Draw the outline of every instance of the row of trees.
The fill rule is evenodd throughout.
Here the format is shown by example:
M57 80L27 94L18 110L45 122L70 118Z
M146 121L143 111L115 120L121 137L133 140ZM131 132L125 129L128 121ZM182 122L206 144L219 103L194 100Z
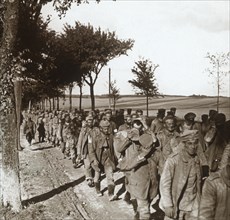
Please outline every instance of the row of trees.
M18 150L19 131L16 125L19 118L16 114L16 101L20 101L18 94L19 89L14 93L14 88L18 88L19 82L23 81L23 102L28 103L28 97L36 102L43 100L61 96L67 87L71 91L75 83L82 88L83 82L89 85L92 102L92 109L95 109L94 90L94 86L102 69L111 60L122 55L127 55L127 51L131 49L134 43L132 39L124 40L119 40L114 32L104 31L99 28L95 29L89 24L84 26L77 21L73 27L66 25L63 34L59 35L53 31L48 29L49 18L44 22L40 16L42 7L49 2L53 2L54 7L57 9L61 18L70 7L74 1L81 5L81 0L33 0L29 1L25 0L2 0L0 8L0 38L1 42L0 57L0 134L2 154L1 189L1 201L4 206L11 205L14 211L19 211L21 207L20 194L19 167L17 148Z
M0 38L1 42L0 53L0 137L0 149L2 149L1 194L1 203L5 206L10 205L16 211L21 210L21 205L18 150L19 148L19 130L17 124L19 121L19 114L16 114L16 107L19 113L21 98L19 95L21 82L23 81L22 94L22 103L27 104L31 99L35 102L40 102L48 99L51 106L51 99L61 97L66 89L69 88L70 95L74 85L78 85L81 91L84 82L89 86L92 106L92 110L95 108L94 91L94 86L101 71L107 64L111 60L122 55L127 55L127 51L133 47L134 41L130 39L126 40L117 39L116 32L104 31L99 28L97 30L89 24L85 26L77 21L74 26L65 25L63 33L58 35L54 30L48 30L49 18L45 21L40 18L41 9L44 5L52 0L10 0L12 1L3 0L0 9ZM60 18L69 9L74 0L54 0L53 2L54 6L59 12ZM116 101L118 92L114 81L110 86ZM150 95L150 90L143 94ZM81 0L77 0L77 4L81 4Z

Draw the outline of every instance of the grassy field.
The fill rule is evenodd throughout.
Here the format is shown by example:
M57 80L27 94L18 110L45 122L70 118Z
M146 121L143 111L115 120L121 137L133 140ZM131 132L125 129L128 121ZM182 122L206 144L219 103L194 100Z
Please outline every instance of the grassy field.
M200 116L203 114L208 114L210 109L216 109L216 97L197 97L175 96L166 96L163 98L154 98L149 100L149 116L155 116L158 108L164 108L168 110L172 107L177 107L177 116L182 117L188 112L195 112L197 116L196 120L200 120ZM125 109L132 108L134 112L137 109L142 109L146 115L146 101L145 97L131 96L123 96L117 101L116 109ZM230 118L230 98L226 97L220 97L220 105L219 112L224 113L229 120ZM96 97L95 101L97 109L104 109L109 107L109 101L107 97L99 96L101 97ZM87 110L89 110L91 106L91 101L89 97L83 98L82 103L82 107ZM60 100L60 108L65 109L69 109L69 101L67 97L66 100ZM73 108L79 108L79 98L75 97L72 99L73 104Z

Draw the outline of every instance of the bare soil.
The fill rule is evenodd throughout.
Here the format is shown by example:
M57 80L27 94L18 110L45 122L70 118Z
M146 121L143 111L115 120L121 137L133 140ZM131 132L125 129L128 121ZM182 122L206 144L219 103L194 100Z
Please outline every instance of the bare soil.
M112 219L116 220L123 219L125 220L134 219L136 205L134 201L130 204L128 204L123 200L124 194L123 177L123 173L117 171L114 175L116 184L115 193L120 197L115 201L109 202L105 176L102 176L101 189L103 193L102 197L97 196L94 188L90 188L85 181L83 165L78 169L73 168L71 160L65 159L59 148L55 148L51 145L46 143L35 143L29 147L23 135L21 139L21 144L24 149L19 152L21 188L23 209L20 213L13 213L6 208L0 208L0 219L15 219L23 220L40 219L44 220L62 219L69 220L75 219L79 220L84 219L107 220ZM151 206L152 217L159 220L163 219L163 214L156 205Z

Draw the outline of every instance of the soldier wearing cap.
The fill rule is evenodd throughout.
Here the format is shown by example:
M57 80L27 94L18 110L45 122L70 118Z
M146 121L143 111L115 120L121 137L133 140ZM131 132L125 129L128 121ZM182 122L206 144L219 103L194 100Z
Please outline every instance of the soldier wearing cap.
M184 115L184 122L182 122L179 128L180 132L181 133L188 132L186 131L193 130L197 130L198 132L199 138L199 142L198 146L197 153L198 154L201 161L202 165L207 166L207 160L205 155L204 152L206 148L204 139L201 132L201 126L200 122L195 121L196 115L196 114L192 112L188 112L188 113Z
M159 174L161 174L166 160L170 154L176 151L176 143L177 145L176 139L179 135L179 134L176 130L176 120L174 116L166 116L163 121L164 125L164 128L157 133L157 137L159 144L158 150L160 151L155 154L155 158L159 153L159 158L157 158L158 162L158 168Z
M109 129L109 133L114 134L117 132L117 126L115 122L113 121L112 120L112 114L110 110L107 110L105 113L104 119L108 121L110 124Z
M138 117L142 117L143 115L143 110L139 109L138 110L137 108L136 113Z
M206 141L209 139L208 143L207 141L208 146L206 152L205 152L210 170L210 171L215 172L219 170L220 164L222 157L224 151L229 142L229 136L228 138L229 133L229 129L226 128L225 124L226 120L226 116L222 113L218 113L215 117L215 130L212 129L206 133L205 139ZM210 132L211 134L208 133Z
M89 149L89 158L93 168L95 170L95 174L94 181L96 191L98 195L98 196L102 196L102 194L100 190L100 178L102 170L104 170L106 177L107 181L108 189L109 200L111 201L115 200L117 196L115 195L114 194L115 185L113 175L114 169L115 171L117 161L114 150L113 141L113 134L109 133L110 126L110 122L106 120L101 120L99 126L99 132L91 136L92 140L90 145L88 145Z
M198 130L201 134L201 127L200 123L199 123L195 121L196 115L195 113L191 112L187 113L184 116L184 121L185 122L181 123L180 128L180 132L183 132L185 130Z
M170 110L171 113L172 111L173 116L177 117L176 116L176 107L171 107Z
M23 128L24 133L26 136L26 138L30 146L32 143L32 141L35 137L36 130L36 126L35 122L30 118L32 117L28 117L28 120L26 120Z
M39 143L44 142L45 138L45 133L44 120L43 122L44 118L44 113L41 113L38 118L37 120L37 124L38 128L37 129L38 133L38 137Z
M129 130L132 128L132 116L130 115L125 115L125 123L119 126L118 131Z
M145 133L148 131L143 131L143 126L140 119L139 121L140 123L137 122L138 118L134 120L133 128L129 131L125 142L117 149L123 156L122 160L120 160L118 166L121 170L125 172L126 181L126 188L133 198L137 199L138 212L140 219L150 219L150 204L152 200L157 194L158 185L157 176L157 168L155 163L151 156L153 153L155 148L156 138L153 133Z
M213 173L206 179L202 190L202 194L201 198L199 214L199 220L229 220L230 218L230 209L229 211L230 203L230 155L229 153L227 162L225 165L219 172Z
M161 177L160 182L160 190L161 198L159 203L160 207L165 213L165 220L174 219L179 219L183 220L190 219L197 219L198 215L199 202L200 198L201 190L201 166L197 155L197 151L199 136L197 130L189 130L181 135L180 140L184 145L183 149L180 151L170 155L166 161Z
M77 162L75 167L77 167L79 164L82 159L84 164L85 175L87 183L90 187L93 187L94 185L92 169L91 163L89 157L89 145L92 144L92 136L95 136L91 133L96 132L98 128L94 127L94 120L93 116L90 115L86 117L85 122L86 120L86 125L82 127L80 133L77 144L75 153L78 155L74 155L71 157L76 158L77 156Z
M117 127L118 127L125 123L124 109L119 109L116 119L116 121Z
M209 120L209 123L210 127L215 126L215 117L218 113L216 110L212 109L210 109L209 112L208 116L209 114L208 122Z
M205 135L209 129L210 128L208 118L208 114L202 114L201 117L201 133L204 138Z
M52 143L52 139L53 129L53 121L54 115L51 111L49 114L48 125L48 130L47 141L48 143Z
M61 148L63 155L64 153L64 158L72 159L71 158L71 148L74 148L75 143L74 134L74 126L72 122L69 114L65 114L64 119L62 130L62 137Z
M167 110L163 109L158 109L157 117L152 121L150 128L151 131L156 134L161 130L163 129L163 119L165 116L165 111Z

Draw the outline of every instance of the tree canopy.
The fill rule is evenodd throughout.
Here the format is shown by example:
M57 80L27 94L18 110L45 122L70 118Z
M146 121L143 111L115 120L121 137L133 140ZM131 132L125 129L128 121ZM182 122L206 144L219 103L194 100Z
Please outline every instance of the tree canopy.
M90 24L86 25L81 24L80 22L76 22L74 28L69 25L65 25L64 32L61 36L64 45L69 54L74 58L76 62L80 63L80 67L83 73L82 77L86 83L90 86L91 104L93 110L95 108L94 91L94 86L97 80L99 74L104 66L111 60L122 55L127 55L127 51L131 49L134 43L134 41L130 39L126 40L121 40L117 37L115 32L106 31L102 31L101 28L96 29L92 26Z
M135 78L132 80L127 81L132 85L132 86L137 94L146 96L147 106L147 116L148 114L148 98L151 97L156 97L159 95L158 88L157 83L156 85L155 70L159 67L158 63L157 65L151 63L151 61L147 59L143 59L136 62L135 61L135 65L131 70L134 75Z

